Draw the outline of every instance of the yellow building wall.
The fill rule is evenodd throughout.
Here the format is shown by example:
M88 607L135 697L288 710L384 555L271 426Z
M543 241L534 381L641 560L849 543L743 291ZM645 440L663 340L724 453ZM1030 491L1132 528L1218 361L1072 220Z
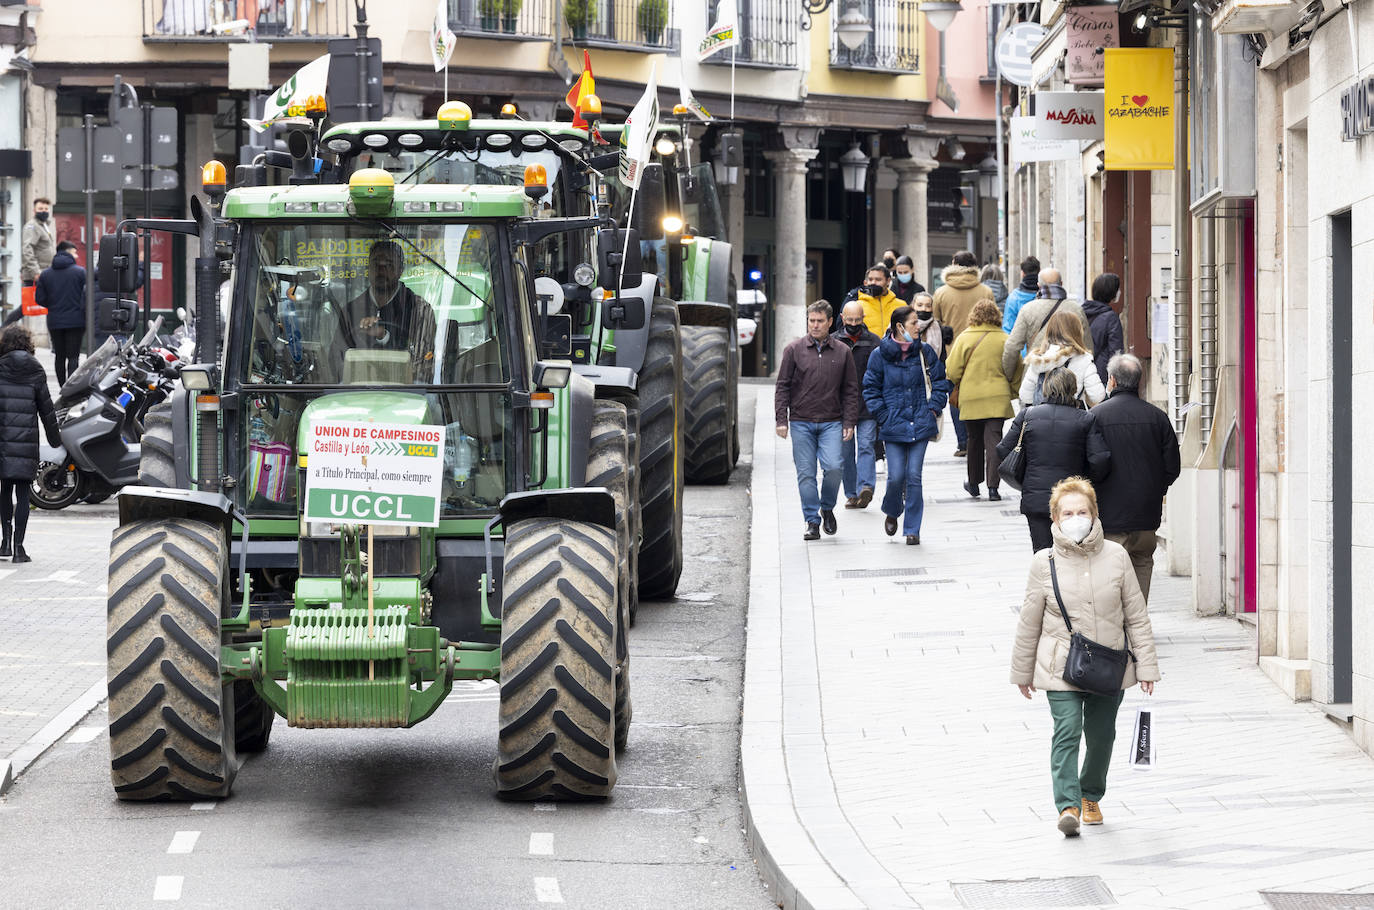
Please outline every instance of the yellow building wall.
M904 101L926 101L928 97L925 77L918 73L898 75L830 68L831 18L828 13L812 17L812 28L807 33L810 37L810 66L806 81L806 92L812 94L883 98ZM920 17L917 47L923 47L926 28L924 17ZM924 71L928 59L922 54L919 68Z

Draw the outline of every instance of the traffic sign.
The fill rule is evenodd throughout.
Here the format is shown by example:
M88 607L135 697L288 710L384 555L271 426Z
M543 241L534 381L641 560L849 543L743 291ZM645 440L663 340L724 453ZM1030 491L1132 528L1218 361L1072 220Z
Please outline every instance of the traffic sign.
M176 109L167 107L152 107L151 111L152 129L151 163L157 167L175 167L178 160L177 152L178 136ZM144 112L141 107L124 107L117 112L115 122L121 133L123 150L122 157L124 167L138 168L143 164L143 134Z
M160 190L176 190L179 185L179 178L177 173L174 169L160 168L153 168L151 174L151 189L155 191ZM126 190L141 190L143 185L143 178L141 170L131 169L125 169L121 176L122 182L119 188Z
M84 130L80 127L64 127L57 130L58 153L57 158L57 178L59 190L67 191L80 191L85 189L85 163Z
M999 41L996 50L995 57L998 69L1003 79L1022 87L1032 86L1032 64L1033 52L1045 37L1046 30L1038 23L1022 22L1007 30Z
M95 189L102 191L113 191L121 188L121 140L120 131L114 127L97 127L94 131L94 149L95 153L94 168Z

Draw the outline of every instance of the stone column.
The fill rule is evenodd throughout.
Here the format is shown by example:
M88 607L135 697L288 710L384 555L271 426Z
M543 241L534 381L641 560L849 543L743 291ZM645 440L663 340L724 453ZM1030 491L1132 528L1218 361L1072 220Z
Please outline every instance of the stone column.
M894 159L889 162L898 175L897 197L900 250L913 259L913 269L920 284L928 286L930 273L928 223L928 174L939 166L934 156L938 148L938 139L908 136L906 142L910 157Z
M806 206L806 164L818 155L816 130L810 131L810 142L795 141L797 130L784 130L785 149L764 153L773 164L775 179L775 241L768 285L773 317L773 341L772 364L775 370L784 345L806 334Z

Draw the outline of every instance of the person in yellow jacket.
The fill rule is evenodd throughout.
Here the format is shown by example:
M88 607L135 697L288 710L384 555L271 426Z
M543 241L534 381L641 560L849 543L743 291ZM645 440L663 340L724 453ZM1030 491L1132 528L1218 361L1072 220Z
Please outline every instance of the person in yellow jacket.
M881 337L886 333L891 322L891 314L899 307L906 304L890 290L890 272L884 264L878 263L868 269L857 298L864 310L864 323L871 332Z

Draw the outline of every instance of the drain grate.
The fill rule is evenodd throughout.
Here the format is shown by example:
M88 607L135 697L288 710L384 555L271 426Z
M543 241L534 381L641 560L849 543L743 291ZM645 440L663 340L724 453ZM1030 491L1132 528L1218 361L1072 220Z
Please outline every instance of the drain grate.
M934 579L918 579L894 582L900 586L928 585L951 584L957 584L957 580L950 578L936 578Z
M902 631L893 633L892 637L899 640L916 639L932 637L962 637L965 633L961 630L934 630L930 631Z
M1071 907L1113 905L1118 903L1099 876L1076 877L961 883L951 885L956 896L964 907L980 910L994 910L998 908Z
M923 567L904 567L900 568L848 569L835 571L835 578L840 579L871 578L889 578L925 575L928 570Z
M1023 514L1018 510L1010 510L1004 509L1000 511L1002 515L1008 517L1019 517Z
M1351 893L1277 892L1263 891L1259 892L1269 906L1278 910L1359 910L1359 908L1374 908L1374 893Z
M1254 649L1253 645L1241 645L1239 646L1222 646L1206 647L1202 648L1202 652L1230 652L1249 651Z

